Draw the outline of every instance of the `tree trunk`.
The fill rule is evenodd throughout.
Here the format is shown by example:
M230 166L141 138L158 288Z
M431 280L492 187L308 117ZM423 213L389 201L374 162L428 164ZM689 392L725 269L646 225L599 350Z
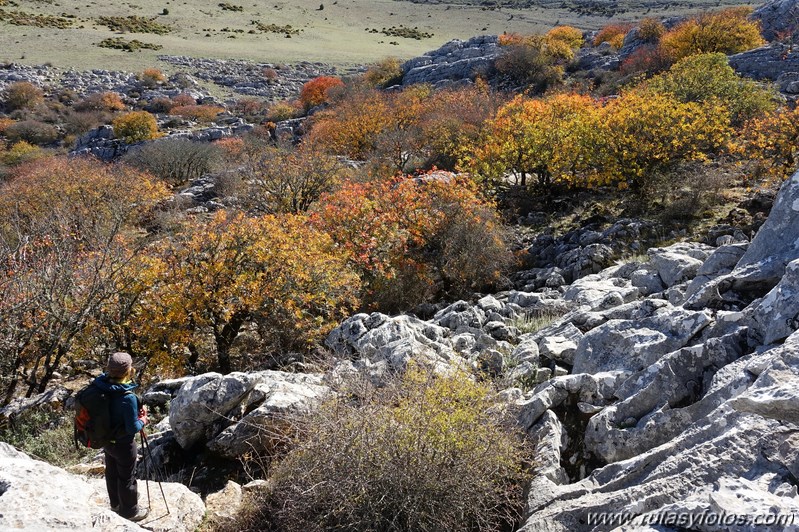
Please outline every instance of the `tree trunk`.
M233 342L237 337L240 329L247 317L247 313L238 311L234 313L228 321L224 325L220 331L214 333L217 350L217 360L220 372L226 374L231 372L231 367L229 351Z

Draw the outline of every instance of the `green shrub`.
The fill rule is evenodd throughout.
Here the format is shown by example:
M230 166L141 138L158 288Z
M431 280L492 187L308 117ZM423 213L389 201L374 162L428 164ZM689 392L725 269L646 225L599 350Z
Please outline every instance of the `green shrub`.
M552 58L547 51L542 39L533 38L518 42L511 42L505 46L503 52L495 61L496 69L501 78L514 85L529 86L534 92L542 93L551 87L558 84L562 81L563 73L562 69L555 65Z
M66 29L72 27L74 22L68 18L56 16L37 14L20 11L7 11L0 9L0 21L13 25L20 26L28 26L44 28Z
M64 417L62 412L54 411L47 411L39 409L25 412L9 421L7 425L0 429L0 440L11 444L29 455L60 467L77 464L82 459L97 452L87 448L75 448L72 421Z
M682 103L720 101L729 108L732 125L741 125L747 120L760 115L774 108L773 93L763 88L756 82L742 78L730 67L726 56L720 52L686 57L677 62L667 71L651 79L648 83L648 88L654 92L672 95Z
M220 154L219 148L212 144L177 138L178 139L166 139L146 145L139 149L130 152L124 157L124 161L140 169L148 172L162 179L172 186L181 185L211 171Z
M522 495L529 452L522 436L503 413L494 408L489 387L475 382L463 373L440 377L411 366L403 379L378 391L370 391L359 405L342 398L329 402L299 426L300 436L296 446L272 470L269 488L256 499L254 508L238 523L239 529L305 531L339 530L344 531L499 530L514 526L520 517L523 502Z
M151 18L136 16L130 16L124 17L120 16L108 17L104 16L97 19L98 23L107 27L112 31L126 33L149 33L161 35L167 34L173 31L171 27L155 21L155 17Z
M160 50L164 46L155 44L143 42L135 39L129 41L121 37L117 37L113 38L107 38L96 44L98 47L123 50L123 51L132 52L145 49L156 50Z
M400 83L403 77L402 62L397 57L390 57L382 60L371 66L364 75L364 80L370 87L379 88L383 88Z

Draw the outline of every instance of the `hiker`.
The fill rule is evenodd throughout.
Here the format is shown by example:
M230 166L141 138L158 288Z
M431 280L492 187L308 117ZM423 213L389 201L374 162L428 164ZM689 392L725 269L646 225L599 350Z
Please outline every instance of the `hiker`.
M115 435L115 439L103 447L105 456L105 479L110 502L113 510L123 517L133 521L139 521L145 518L148 511L138 507L137 482L135 476L135 470L137 455L137 446L134 438L148 422L146 409L140 406L138 397L132 392L137 386L133 381L135 371L132 366L132 357L126 352L116 352L109 357L105 373L94 379L93 384L111 396L110 409L111 433Z

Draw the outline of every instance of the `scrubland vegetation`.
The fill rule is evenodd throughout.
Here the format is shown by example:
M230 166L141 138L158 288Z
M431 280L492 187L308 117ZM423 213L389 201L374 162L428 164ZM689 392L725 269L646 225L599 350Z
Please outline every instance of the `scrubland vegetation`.
M229 108L199 104L188 94L146 103L107 91L78 98L66 93L46 95L31 83L12 83L0 96L0 175L0 390L3 403L44 391L56 373L76 359L99 359L110 350L124 350L145 363L146 376L164 378L208 370L290 369L324 362L322 340L341 320L357 311L402 312L501 288L518 263L507 224L531 198L551 200L579 192L629 200L643 214L655 203L687 192L697 198L686 218L701 217L718 188L778 181L797 168L798 111L785 106L771 88L739 77L728 65L725 55L763 42L741 9L692 18L667 30L655 20L644 21L637 31L645 44L607 77L587 78L574 71L575 51L584 44L582 32L562 25L543 35L504 35L496 69L465 88L435 90L425 84L384 92L401 74L398 59L387 59L355 78L319 77L306 84L296 101L269 103L244 98ZM270 467L270 488L256 496L238 528L297 530L425 530L433 526L462 530L506 530L519 518L522 480L529 470L529 451L493 406L491 382L462 375L435 378L414 369L385 390L351 390L286 432L286 445ZM61 156L65 145L98 124L112 124L114 136L130 144L161 137L157 116L211 124L226 110L260 124L249 135L202 144L179 138L148 143L113 164ZM213 213L188 214L176 193L193 180L213 172L224 207ZM300 141L280 136L276 122L308 114ZM609 25L591 43L620 48L627 26ZM155 86L165 80L154 68L141 74L142 81ZM710 178L711 168L727 175L721 184Z
M742 40L724 41L727 34L754 35L741 10L700 16L664 31L646 22L647 40L671 65L589 84L565 73L583 37L575 28L559 27L542 36L503 36L506 54L497 61L496 80L526 81L518 94L499 91L480 79L468 88L441 90L422 85L385 93L378 88L399 75L397 60L385 60L355 80L323 77L308 82L296 101L265 105L243 100L238 108L263 125L248 136L202 145L186 140L166 140L145 146L112 165L56 157L60 144L100 123L111 123L115 136L131 144L161 136L155 116L114 93L97 93L78 100L68 94L48 95L26 81L8 85L1 97L6 114L0 121L3 172L4 326L7 399L24 383L28 394L41 390L60 363L101 346L125 349L175 374L198 368L229 370L276 363L280 351L311 352L336 320L355 310L405 311L423 303L462 297L498 286L514 264L500 212L514 212L507 193L556 196L575 190L614 190L647 200L684 186L702 188L702 182L687 183L680 177L712 162L752 186L767 178L782 178L796 166L796 112L780 105L771 89L736 76L723 55ZM229 210L210 217L185 217L169 192L204 174L228 168L218 185L231 200ZM151 110L199 123L212 122L224 108L198 104L187 94L147 104ZM274 121L314 108L299 145L275 137ZM165 80L159 70L145 69L139 79L154 86ZM697 27L705 31L701 54L678 43L696 43ZM600 97L609 83L618 90L613 98ZM615 26L598 34L614 40ZM340 156L365 162L345 165ZM286 257L275 258L285 243ZM457 177L436 170L461 171Z

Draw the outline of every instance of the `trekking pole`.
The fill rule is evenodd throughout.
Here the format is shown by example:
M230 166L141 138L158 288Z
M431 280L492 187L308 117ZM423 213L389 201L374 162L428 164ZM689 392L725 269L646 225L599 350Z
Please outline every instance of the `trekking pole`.
M151 467L154 463L153 458L148 439L143 429L140 432L141 437L143 442L143 446L147 454L149 454L150 461ZM157 482L164 501L167 512L167 514L170 514L170 511L166 497L160 480L156 479L156 483Z
M142 446L142 458L145 463L145 481L147 496L148 505L148 509L151 509L151 503L149 485L148 480L149 474L149 470L152 466L152 460L151 458L149 468L146 460L146 454L145 437L143 429L140 431L140 435Z

